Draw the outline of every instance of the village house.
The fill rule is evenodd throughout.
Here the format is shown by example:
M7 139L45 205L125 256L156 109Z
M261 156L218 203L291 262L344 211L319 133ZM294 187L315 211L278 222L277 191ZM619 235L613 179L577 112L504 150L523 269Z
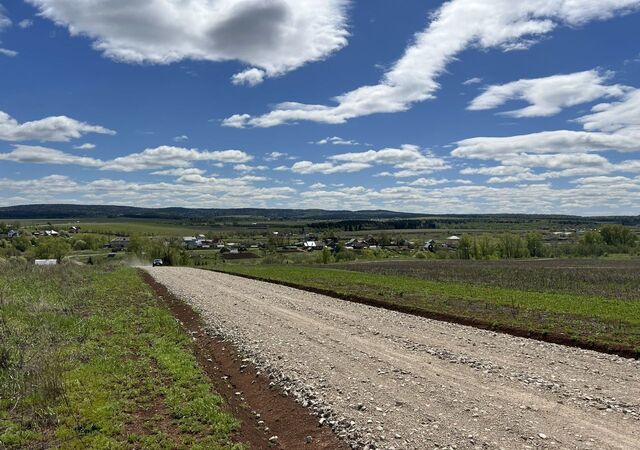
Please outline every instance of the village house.
M303 243L303 248L308 251L312 251L321 250L324 248L324 244L318 241L306 241L304 242Z
M371 235L370 235L362 242L369 248L378 248L379 246L379 241L376 239Z
M345 249L354 250L361 250L367 248L368 248L368 246L364 241L353 238L351 239L345 243Z
M443 245L443 247L448 248L457 248L459 245L460 237L456 236L457 235L453 235L448 237Z
M339 243L339 239L336 237L328 237L330 238L325 238L323 241L325 245L325 247L327 247L333 250L335 250L337 247Z
M182 238L183 245L188 249L194 249L198 248L198 239L194 236L187 236Z
M117 252L125 250L128 246L130 242L129 238L127 237L119 237L112 239L107 246L107 247L111 249L112 251Z

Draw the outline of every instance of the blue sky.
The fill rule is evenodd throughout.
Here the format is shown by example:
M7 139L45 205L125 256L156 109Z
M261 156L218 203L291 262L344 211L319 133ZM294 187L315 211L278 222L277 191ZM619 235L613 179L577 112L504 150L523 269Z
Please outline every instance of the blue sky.
M640 0L454 0L443 2L367 0L192 0L187 3L177 0L0 0L0 205L58 202L150 206L327 208L331 209L386 209L432 213L499 213L640 214Z

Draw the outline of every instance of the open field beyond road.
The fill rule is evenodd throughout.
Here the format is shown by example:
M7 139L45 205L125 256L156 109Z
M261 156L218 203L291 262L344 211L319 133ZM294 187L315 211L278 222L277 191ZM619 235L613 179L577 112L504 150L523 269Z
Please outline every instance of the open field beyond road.
M253 357L257 365L270 370L281 386L324 417L320 420L333 426L340 436L361 446L374 443L376 448L421 449L455 445L459 448L551 448L640 449L640 361L550 344L422 318L348 302L286 287L197 269L164 267L148 269L156 280L200 311L208 325Z
M492 260L477 261L465 260L438 260L372 261L330 265L327 267L370 273L399 276L410 276L419 279L444 282L461 282L484 286L492 286L534 292L566 293L585 296L596 296L616 300L633 301L640 302L640 258L628 258L612 259L600 258L598 259L548 259Z

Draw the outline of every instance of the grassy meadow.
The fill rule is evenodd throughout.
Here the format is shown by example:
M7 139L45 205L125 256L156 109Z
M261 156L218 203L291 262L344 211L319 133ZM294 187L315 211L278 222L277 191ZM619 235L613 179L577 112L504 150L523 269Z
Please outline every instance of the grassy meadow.
M137 219L130 219L126 220L122 219L113 220L107 219L94 219L87 221L73 221L55 220L45 221L39 220L23 221L22 223L26 229L32 230L39 229L67 229L73 226L80 226L85 233L97 234L109 236L119 235L170 236L187 236L206 232L209 228L203 226L191 225L185 225L175 221L168 221Z
M25 264L0 264L0 449L49 448L74 449L96 448L195 449L240 449L245 447L232 441L231 434L238 426L236 420L223 410L222 399L213 390L191 351L191 342L168 310L163 307L135 269L117 265L83 266L72 264L41 268Z

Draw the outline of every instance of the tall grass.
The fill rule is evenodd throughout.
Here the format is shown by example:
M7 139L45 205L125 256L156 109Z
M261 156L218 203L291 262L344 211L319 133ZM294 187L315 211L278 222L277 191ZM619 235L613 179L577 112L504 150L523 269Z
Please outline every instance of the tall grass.
M0 269L0 448L62 447L67 448L203 448L242 449L231 441L230 434L237 425L234 419L222 410L222 400L213 390L191 352L191 339L183 332L169 311L162 306L134 269L112 265L97 267L70 265L42 268L21 264L3 265ZM139 413L160 404L167 412L164 416L140 419ZM166 434L153 421L161 421L174 433ZM140 420L135 433L131 432L132 424Z

